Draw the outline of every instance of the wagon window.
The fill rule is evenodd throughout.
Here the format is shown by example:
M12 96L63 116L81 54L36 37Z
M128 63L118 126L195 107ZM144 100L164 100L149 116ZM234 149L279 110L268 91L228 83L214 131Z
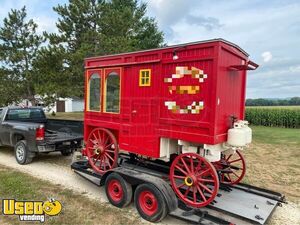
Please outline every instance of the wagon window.
M101 82L101 78L99 74L97 73L93 73L95 74L91 75L89 82L89 110L92 111L100 111L100 100Z
M112 72L107 76L106 81L105 109L105 112L108 112L119 113L120 103L120 76L116 72Z
M140 70L139 77L139 86L151 86L151 70L149 69L142 69L144 70Z

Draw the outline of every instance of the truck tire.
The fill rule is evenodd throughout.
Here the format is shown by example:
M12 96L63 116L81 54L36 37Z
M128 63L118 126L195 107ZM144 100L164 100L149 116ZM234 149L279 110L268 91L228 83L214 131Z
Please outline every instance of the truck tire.
M165 218L168 213L168 211L166 201L161 191L152 184L148 183L144 183L139 185L135 191L134 198L134 202L138 212L142 218L148 221L153 222L159 222Z
M127 206L131 203L132 197L132 187L122 176L117 173L112 172L107 178L105 182L105 189L107 197L110 203L115 206L119 208L122 208Z
M17 163L23 165L31 163L34 156L35 155L31 153L28 148L26 140L22 140L18 142L17 143L14 148L15 152L15 156Z

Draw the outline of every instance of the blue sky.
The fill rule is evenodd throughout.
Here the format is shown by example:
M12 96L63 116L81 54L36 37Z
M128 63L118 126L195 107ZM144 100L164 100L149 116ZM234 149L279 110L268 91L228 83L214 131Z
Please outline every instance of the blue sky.
M248 1L240 0L143 0L148 4L148 15L156 18L159 25L160 29L164 31L167 44L177 44L186 42L210 39L215 38L223 38L228 40L237 44L249 53L252 60L261 66L255 71L248 72L247 91L247 98L253 98L266 97L270 98L300 96L300 0L250 0ZM39 25L39 31L56 31L55 24L57 16L51 7L68 2L67 0L0 0L1 5L0 12L1 22L11 8L20 8L26 4L29 17L34 19Z

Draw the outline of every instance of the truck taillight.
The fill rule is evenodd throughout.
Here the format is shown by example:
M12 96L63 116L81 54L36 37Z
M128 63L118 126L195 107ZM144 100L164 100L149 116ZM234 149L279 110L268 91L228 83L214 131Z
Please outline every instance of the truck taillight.
M36 129L36 140L39 141L43 141L45 136L45 130L44 126L40 126L40 127Z

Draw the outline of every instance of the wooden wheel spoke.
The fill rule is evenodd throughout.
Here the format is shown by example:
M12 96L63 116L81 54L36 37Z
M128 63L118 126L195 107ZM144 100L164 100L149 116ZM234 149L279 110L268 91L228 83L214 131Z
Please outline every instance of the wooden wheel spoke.
M116 152L113 150L107 149L104 151L114 153Z
M196 186L199 193L201 197L204 201L208 201L207 200L205 196L199 186L198 185Z
M194 173L194 165L193 158L191 156L190 159L191 172Z
M105 133L103 131L101 134L101 141L103 145L104 136L105 138Z
M227 161L234 155L232 154L230 154L226 160Z
M107 157L107 155L103 156L108 160L106 160L109 166L109 168L112 168L112 165Z
M95 145L99 144L98 143L98 142L99 141L90 139L91 142Z
M241 177L233 171L232 172L237 178Z
M106 144L105 149L109 149L107 148L113 144L114 143L111 143L107 145Z
M206 186L199 182L197 183L205 190L211 194L213 194L213 191Z
M186 198L190 190L191 186L189 186L186 190L184 194L185 199Z
M174 167L177 169L185 175L187 175L187 172L182 169L182 168L177 165Z
M182 158L181 157L181 162L182 162L184 166L186 171L189 173L190 173L190 170L187 165L184 159Z
M108 135L103 143L104 147L106 145L109 139L109 137Z
M197 175L196 176L196 177L200 177L204 175L206 173L210 171L210 168L206 169L205 171L203 171Z
M237 159L230 161L228 161L229 164L240 161L243 159L239 158L241 159Z
M231 182L232 182L232 180L230 176L230 174L226 174L227 179Z
M173 177L176 178L181 179L185 179L185 176L174 175Z
M105 154L110 160L112 160L113 163L114 161L114 160L106 151Z
M185 187L185 183L180 184L182 185L177 186L175 186L179 189L183 187L184 185Z
M99 140L97 136L96 137L95 133L93 133L93 137L96 139L93 141L97 141L98 144L98 140Z
M193 186L193 200L195 204L197 201L197 196L196 195L197 191L195 186Z
M208 179L198 178L197 180L201 182L215 183L215 181L213 180Z

